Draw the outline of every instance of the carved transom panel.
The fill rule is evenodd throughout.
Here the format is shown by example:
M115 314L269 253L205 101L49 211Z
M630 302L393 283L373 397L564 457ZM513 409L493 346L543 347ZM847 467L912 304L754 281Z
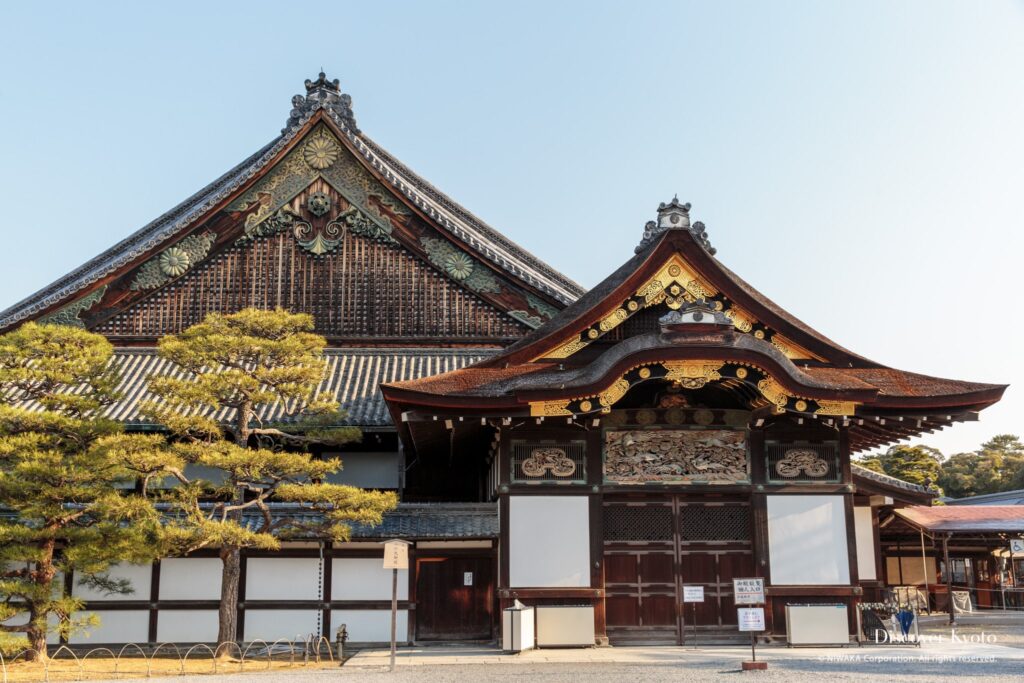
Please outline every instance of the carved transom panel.
M586 481L585 463L586 455L586 442L582 440L531 440L515 439L510 443L511 471L511 480L518 483L542 483L546 482L569 483L582 483Z
M670 483L699 483L722 484L745 483L750 481L745 432L730 430L632 430L628 431L609 431L605 433L604 475L607 482L628 484L649 482Z
M765 447L767 477L772 483L838 483L841 479L838 443L833 441L817 443L805 442L782 442L768 441Z

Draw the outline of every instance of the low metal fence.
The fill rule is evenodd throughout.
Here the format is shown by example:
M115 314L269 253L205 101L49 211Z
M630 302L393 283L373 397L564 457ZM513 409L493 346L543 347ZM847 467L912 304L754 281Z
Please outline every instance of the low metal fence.
M266 664L262 668L269 670L276 663L283 667L336 664L332 643L325 636L301 636L291 639L282 638L272 641L258 639L242 645L232 642L222 644L215 648L203 643L187 646L165 642L151 647L138 643L127 643L116 651L107 647L96 647L83 652L83 648L74 649L67 645L61 645L47 657L38 662L42 677L38 679L23 678L25 668L17 668L18 662L28 662L38 651L30 648L21 651L12 657L6 659L0 651L0 683L9 683L16 672L18 680L37 680L48 683L52 680L86 680L87 674L91 678L151 678L154 673L154 663L172 664L158 668L158 675L214 674L245 671L247 665ZM112 667L108 670L89 666L90 662L109 662ZM205 666L187 670L189 662L209 661L209 667ZM59 671L59 677L51 678Z

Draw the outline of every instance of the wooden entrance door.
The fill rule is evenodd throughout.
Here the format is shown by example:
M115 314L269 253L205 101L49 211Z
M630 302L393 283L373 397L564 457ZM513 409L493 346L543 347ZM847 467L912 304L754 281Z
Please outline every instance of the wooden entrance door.
M754 575L751 539L750 507L746 501L703 501L684 496L606 499L604 506L604 578L607 633L613 643L681 644L690 642L694 621L694 606L682 604L682 585L700 585L704 587L705 602L696 604L696 626L707 637L712 633L731 636L735 631L736 618L732 587L732 578Z
M485 557L461 557L422 557L416 559L416 640L490 640L493 636L493 616L494 598L493 559Z

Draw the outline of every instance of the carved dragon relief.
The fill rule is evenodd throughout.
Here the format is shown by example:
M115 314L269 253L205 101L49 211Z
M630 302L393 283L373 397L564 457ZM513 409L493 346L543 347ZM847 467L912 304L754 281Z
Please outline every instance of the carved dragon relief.
M651 482L728 484L745 483L750 481L745 435L743 431L721 430L635 430L631 431L609 431L605 433L604 476L607 482L625 484Z
M783 337L758 321L753 316L737 306L721 293L708 281L699 274L678 254L673 254L651 278L637 289L634 294L601 318L577 336L542 354L537 358L567 358L621 324L643 308L663 304L674 311L686 304L702 299L710 302L728 318L738 330L769 342L790 359L816 358L815 355Z

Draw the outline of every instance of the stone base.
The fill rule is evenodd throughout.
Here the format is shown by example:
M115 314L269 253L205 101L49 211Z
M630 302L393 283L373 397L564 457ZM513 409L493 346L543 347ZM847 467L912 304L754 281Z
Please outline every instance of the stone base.
M743 661L741 666L743 671L764 671L768 669L768 663L765 661Z

